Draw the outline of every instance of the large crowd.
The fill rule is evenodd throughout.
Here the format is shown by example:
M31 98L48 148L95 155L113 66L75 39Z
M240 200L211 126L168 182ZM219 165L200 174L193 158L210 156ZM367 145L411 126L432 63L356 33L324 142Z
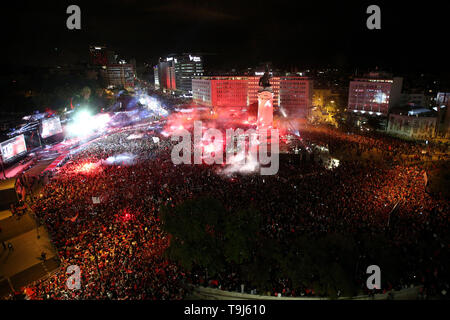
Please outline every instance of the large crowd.
M219 173L216 167L204 165L174 165L169 157L173 142L163 136L153 139L155 133L128 131L115 133L91 143L75 154L54 174L35 203L33 209L40 221L46 225L61 262L59 270L47 279L35 283L26 290L30 299L183 299L188 292L189 284L213 285L225 290L239 290L244 281L235 272L225 273L211 279L200 271L186 272L163 254L169 243L169 236L162 231L159 210L162 206L173 206L201 195L209 195L221 201L228 210L232 211L252 204L263 213L264 221L262 233L281 242L288 241L291 232L309 233L377 234L389 229L389 214L398 202L397 222L390 234L392 244L402 249L408 258L407 273L389 286L397 289L414 285L425 285L428 294L443 294L450 289L445 262L449 260L448 245L445 240L449 229L449 204L447 200L434 197L425 192L424 170L418 165L406 165L394 160L402 154L414 155L420 152L419 148L403 142L386 138L329 133L328 129L302 131L303 143L324 145L332 152L347 150L356 154L377 150L385 161L375 162L368 169L358 157L341 162L337 168L330 170L316 161L304 162L301 166L282 162L278 175L261 177L258 173L230 177ZM293 288L288 279L274 279L272 294L282 293L287 296L302 296L315 295L311 287ZM66 271L71 264L81 268L81 290L69 290L66 284L69 276ZM126 162L113 164L105 162L110 156L133 155L132 163ZM430 244L430 255L419 255L413 248L424 241Z

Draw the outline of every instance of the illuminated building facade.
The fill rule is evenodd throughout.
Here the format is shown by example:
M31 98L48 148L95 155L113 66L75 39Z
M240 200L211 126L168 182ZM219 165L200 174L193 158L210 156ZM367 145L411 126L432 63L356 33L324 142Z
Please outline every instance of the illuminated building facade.
M450 93L442 92L438 92L436 99L436 106L432 108L437 112L438 116L437 135L438 137L447 139L450 138L450 110L449 112L450 104Z
M203 65L202 57L200 56L189 54L185 54L181 55L174 55L172 56L174 63L175 70L176 84L177 89L183 93L188 94L192 94L192 79L197 76L202 76L204 72Z
M153 69L154 69L154 83L155 89L160 89L159 74L159 69L157 64Z
M240 107L247 106L248 96L248 81L247 77L205 77L192 80L193 96L194 103L215 107Z
M216 102L213 98L212 92L211 87L212 89L212 81L209 79L205 79L201 78L203 79L193 79L192 83L193 91L193 99L194 103L195 103L211 107Z
M107 73L108 83L110 86L125 87L134 87L135 74L135 70L133 64L127 64L123 63L121 64L113 64L107 65L106 69Z
M387 128L387 132L392 135L417 140L426 140L431 139L434 137L437 120L436 114L426 109L420 109L411 111L406 114L397 113L389 113L389 123Z
M280 77L279 80L280 85L279 98L279 106L287 116L293 116L299 118L306 118L310 110L312 104L313 88L313 82L305 78L301 77Z
M256 77L248 77L248 98L247 105L250 105L258 102L258 92L261 88L259 85L259 81L260 77L258 76L254 76ZM269 80L273 94L273 106L275 107L279 107L279 103L280 101L279 97L280 87L280 82L279 77L271 77Z
M204 72L203 65L203 59L201 56L190 54L183 54L179 55L173 54L164 58L160 58L159 64L155 68L155 88L163 89L174 91L176 90L184 94L192 94L192 79L198 76L202 76Z
M168 90L172 91L176 90L176 86L175 69L173 61L164 61L160 62L157 68L158 73L158 77L156 78L155 76L155 87L156 85L156 79L158 79L159 84L159 88L163 90Z
M349 86L348 111L362 114L383 116L387 116L390 108L396 105L400 102L402 85L403 79L400 77L388 77L384 74L376 73L370 73L368 77L355 79L351 81Z
M243 107L258 103L259 77L255 76L245 77L235 76L237 77L200 77L192 80L193 96L194 103L216 107ZM286 116L305 117L311 107L313 85L311 80L305 77L288 76L290 77L272 77L270 81L273 94L273 108L281 107L282 111Z

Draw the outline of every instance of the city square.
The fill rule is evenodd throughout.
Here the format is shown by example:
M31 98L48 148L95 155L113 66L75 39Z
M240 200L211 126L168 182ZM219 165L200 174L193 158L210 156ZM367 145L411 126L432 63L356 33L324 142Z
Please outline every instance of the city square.
M212 300L304 301L315 300L447 300L449 296L449 202L450 80L447 73L434 67L441 55L429 60L413 67L394 54L355 56L352 50L323 57L297 54L282 46L266 53L260 39L275 38L275 25L284 25L286 20L274 17L270 28L262 24L258 36L228 32L260 20L252 13L254 7L242 5L242 18L231 15L232 4L207 6L177 2L166 6L128 4L117 1L110 6L131 14L143 6L155 21L181 21L188 26L199 20L224 36L221 41L193 38L191 42L173 43L184 36L154 36L152 45L134 48L129 39L113 41L120 32L110 31L111 21L100 5L81 5L81 27L60 31L63 36L93 28L91 17L84 20L84 12L95 12L104 18L104 37L88 30L89 37L71 38L77 46L49 36L49 44L39 44L35 63L27 54L11 55L9 73L5 72L1 106L0 263L0 295L3 300L112 300L187 301L184 315L263 314L266 307L242 308L236 304L225 310L196 305L195 301ZM369 28L362 24L367 39L358 43L371 49L371 32L381 32L380 28ZM329 33L349 32L346 24ZM198 35L214 35L214 31L202 29ZM361 18L369 17L362 6ZM125 13L120 21L130 23ZM341 64L342 54L349 58ZM42 9L31 6L29 12Z

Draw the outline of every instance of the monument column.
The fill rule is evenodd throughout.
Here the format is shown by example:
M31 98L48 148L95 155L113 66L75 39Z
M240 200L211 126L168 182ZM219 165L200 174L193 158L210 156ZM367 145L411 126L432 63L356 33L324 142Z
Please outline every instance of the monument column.
M269 129L273 127L273 93L271 88L266 87L258 92L258 104L257 127L259 129Z

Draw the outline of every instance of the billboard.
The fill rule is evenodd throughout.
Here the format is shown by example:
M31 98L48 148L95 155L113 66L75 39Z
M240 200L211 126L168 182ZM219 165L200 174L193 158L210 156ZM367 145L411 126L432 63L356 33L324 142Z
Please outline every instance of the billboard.
M53 117L51 118L42 120L41 131L41 136L42 138L46 138L62 132L63 132L60 121L59 117Z
M27 152L25 140L24 135L22 134L6 141L0 144L1 148L1 152L3 159L3 161L7 161L14 158L15 157L26 153Z

